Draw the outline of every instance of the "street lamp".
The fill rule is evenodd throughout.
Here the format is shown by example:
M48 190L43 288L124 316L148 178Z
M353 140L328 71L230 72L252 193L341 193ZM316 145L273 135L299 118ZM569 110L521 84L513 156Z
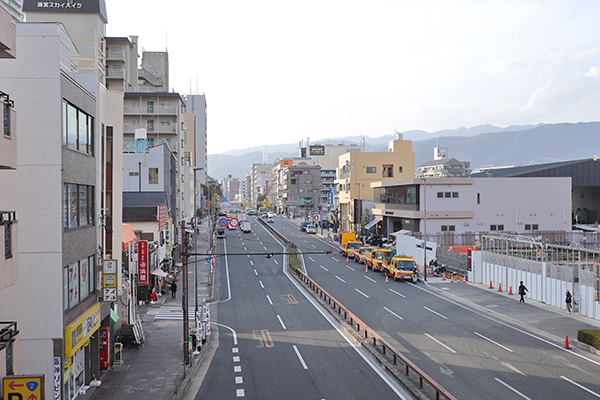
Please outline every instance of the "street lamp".
M424 281L427 281L427 263L426 259L427 259L426 255L427 247L426 240L427 242L427 232L426 228L427 220L426 197L426 178L425 176L419 179L423 180L423 181L424 213L424 230L423 228L424 234L423 250L424 254Z

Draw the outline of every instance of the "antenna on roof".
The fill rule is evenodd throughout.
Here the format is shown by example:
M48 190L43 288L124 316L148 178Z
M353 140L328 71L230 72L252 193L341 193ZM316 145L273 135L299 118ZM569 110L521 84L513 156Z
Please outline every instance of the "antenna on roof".
M263 145L263 164L268 164L268 145L264 144L266 145Z

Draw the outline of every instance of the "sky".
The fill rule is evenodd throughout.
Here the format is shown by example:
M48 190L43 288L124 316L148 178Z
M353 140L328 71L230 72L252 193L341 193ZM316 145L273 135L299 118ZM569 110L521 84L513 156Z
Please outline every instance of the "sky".
M189 0L169 1L147 0L106 0L108 19L107 36L139 36L139 51L169 51L170 87L181 94L206 94L208 153L215 154L248 147L297 142L309 138L313 145L321 139L361 135L375 137L416 129L429 132L488 124L504 127L525 124L597 121L600 108L600 2L571 0L510 1L396 0L253 0Z

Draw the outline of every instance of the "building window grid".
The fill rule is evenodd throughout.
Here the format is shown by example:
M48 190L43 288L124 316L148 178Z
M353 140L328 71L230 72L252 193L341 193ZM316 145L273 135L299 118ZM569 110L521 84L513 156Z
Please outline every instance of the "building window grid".
M89 115L66 101L63 101L63 143L67 145L69 148L88 154L93 155L93 118Z
M91 294L95 293L95 277L96 273L95 269L95 258L93 255L82 259L74 263L64 267L63 271L64 309L67 310L78 304Z
M87 226L94 225L94 186L71 184L64 184L63 189L63 228L71 228L81 226Z
M524 224L525 230L539 230L539 225L537 224Z
M504 225L502 224L493 224L495 225L490 225L490 231L504 231Z
M441 230L442 232L451 231L455 231L455 225L443 225L441 226Z

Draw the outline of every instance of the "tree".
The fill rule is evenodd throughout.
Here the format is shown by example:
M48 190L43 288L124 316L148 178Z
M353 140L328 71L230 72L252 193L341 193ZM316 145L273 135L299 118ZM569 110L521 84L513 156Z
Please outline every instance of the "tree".
M370 221L370 212L368 208L364 208L362 215L362 217L360 222L361 228L361 232L363 231L365 227Z

